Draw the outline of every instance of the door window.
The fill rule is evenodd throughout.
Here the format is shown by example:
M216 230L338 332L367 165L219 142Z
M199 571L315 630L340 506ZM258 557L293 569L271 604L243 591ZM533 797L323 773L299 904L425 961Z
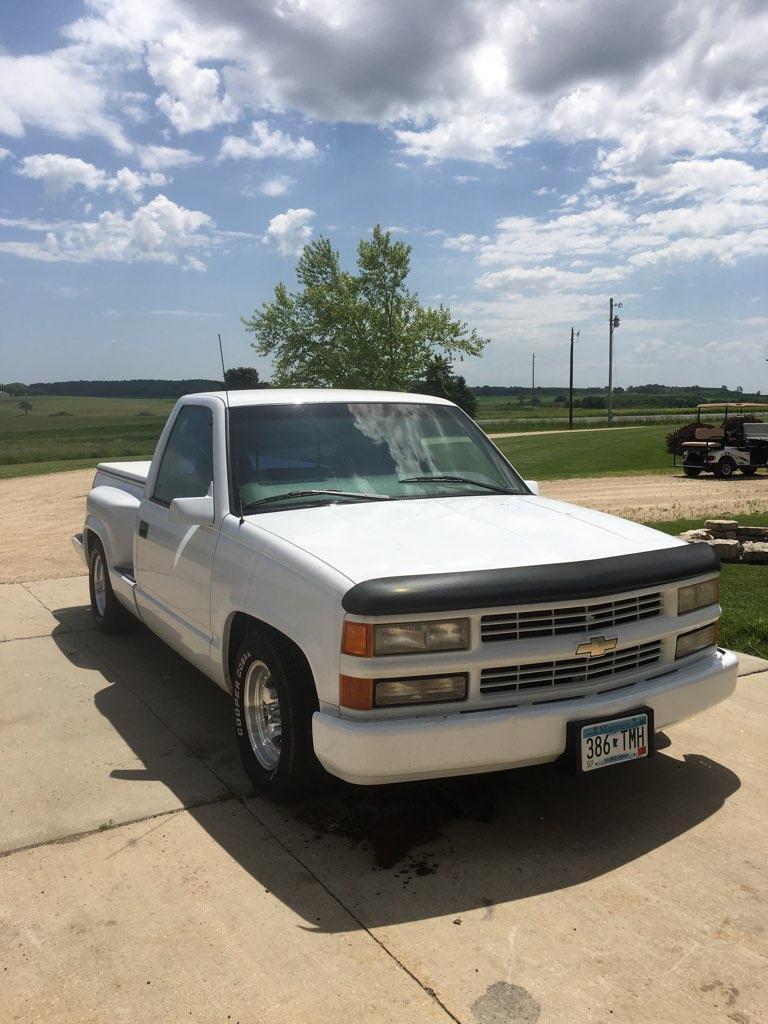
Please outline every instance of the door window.
M164 451L155 484L153 500L168 505L174 498L203 496L208 494L213 478L213 430L211 409L201 406L188 405L182 408L177 417Z

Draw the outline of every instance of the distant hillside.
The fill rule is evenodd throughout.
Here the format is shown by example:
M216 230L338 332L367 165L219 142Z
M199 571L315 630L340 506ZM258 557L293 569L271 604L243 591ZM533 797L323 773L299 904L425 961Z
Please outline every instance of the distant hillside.
M30 384L29 395L78 396L118 398L167 398L176 399L187 393L221 390L223 386L222 381L205 379L166 380L158 379L134 379L114 381L101 380L89 381L70 381Z

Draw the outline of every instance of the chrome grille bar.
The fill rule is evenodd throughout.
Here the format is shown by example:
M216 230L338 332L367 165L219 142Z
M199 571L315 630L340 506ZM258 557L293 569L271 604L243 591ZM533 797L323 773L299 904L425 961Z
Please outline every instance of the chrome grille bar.
M662 609L662 593L652 593L634 597L614 599L578 606L536 609L484 615L481 620L481 638L483 642L508 641L582 633L628 624L661 615Z
M570 658L553 661L483 669L481 673L480 689L483 694L544 690L556 687L589 684L602 678L615 676L649 666L660 660L662 644L659 639L627 648L596 658Z

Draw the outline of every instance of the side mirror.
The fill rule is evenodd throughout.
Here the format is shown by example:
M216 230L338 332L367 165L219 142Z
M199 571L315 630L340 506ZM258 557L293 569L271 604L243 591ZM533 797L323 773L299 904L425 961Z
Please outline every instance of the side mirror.
M169 522L184 524L191 526L211 526L214 521L214 498L210 495L205 496L176 498L171 501L169 509Z
M538 481L528 480L523 480L526 485L534 495L539 495L540 491Z

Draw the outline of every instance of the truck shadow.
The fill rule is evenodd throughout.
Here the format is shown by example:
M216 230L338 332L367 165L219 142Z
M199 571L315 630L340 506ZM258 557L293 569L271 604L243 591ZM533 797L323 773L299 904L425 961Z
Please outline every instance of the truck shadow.
M111 776L132 785L158 781L165 783L198 824L250 875L303 918L307 929L324 931L331 927L316 920L316 901L307 887L295 885L295 872L285 870L286 851L312 873L353 915L341 931L465 913L483 907L489 916L496 905L566 888L605 874L671 842L718 811L741 784L736 774L709 757L677 748L674 756L660 751L653 760L576 778L547 766L489 775L370 788L331 782L325 792L301 805L276 805L250 792L233 740L231 699L141 626L127 636L108 637L91 630L77 632L77 650L72 651L72 632L60 649L74 662L100 672L106 684L95 696L96 706L145 766L137 770L112 770ZM169 767L142 730L142 715L126 712L126 689L146 705L147 715L158 716L190 752L220 778L224 801L194 806L192 779ZM73 608L54 613L63 621L72 621ZM255 841L254 828L264 838L264 828L273 841Z

